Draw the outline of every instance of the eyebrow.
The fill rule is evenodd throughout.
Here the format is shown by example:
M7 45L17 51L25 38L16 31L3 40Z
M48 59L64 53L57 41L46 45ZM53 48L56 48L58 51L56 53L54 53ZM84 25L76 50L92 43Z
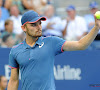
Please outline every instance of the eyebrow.
M38 21L35 23L30 23L28 24L33 24L40 23L42 21Z

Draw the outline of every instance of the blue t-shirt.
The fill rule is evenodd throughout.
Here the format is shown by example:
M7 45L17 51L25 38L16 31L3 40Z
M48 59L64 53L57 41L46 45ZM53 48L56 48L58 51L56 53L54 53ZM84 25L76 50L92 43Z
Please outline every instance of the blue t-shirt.
M3 20L4 21L8 19L9 17L9 13L7 9L3 7L1 7L1 15L0 20Z
M66 40L62 40L64 39L57 37L53 36L51 37L39 37L39 39L38 39L33 47L30 47L30 46L26 44L25 40L21 43L17 45L12 48L9 56L9 66L13 68L19 68L21 72L22 89L23 90L55 90L54 75L54 71L53 71L55 55L57 55L61 53L62 53L62 47L65 41Z

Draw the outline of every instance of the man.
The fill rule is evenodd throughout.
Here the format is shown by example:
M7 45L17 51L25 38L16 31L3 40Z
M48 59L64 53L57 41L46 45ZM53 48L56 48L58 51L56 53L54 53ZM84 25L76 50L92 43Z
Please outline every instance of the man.
M11 76L9 81L8 88L7 90L16 90L18 89L19 75L19 68L21 72L22 88L22 90L55 90L54 76L53 72L54 62L55 55L59 54L64 51L68 51L83 50L87 48L89 46L96 36L99 30L100 26L100 21L96 19L94 28L92 29L90 33L80 40L78 41L66 41L58 37L53 36L51 37L41 37L42 33L41 21L46 19L45 17L41 17L35 12L31 10L23 14L21 21L22 22L22 26L21 26L23 30L26 34L26 39L21 43L13 47L10 53L9 61L9 65L12 69L11 70Z
M0 90L5 90L7 87L7 80L5 76L0 76Z
M9 19L6 20L4 26L5 24L5 28L4 32L2 32L1 36L0 34L0 39L3 39L3 37L9 34L10 34L10 35L13 39L10 41L8 42L15 41L16 41L15 45L19 43L20 41L21 43L21 39L14 33L13 32L13 21Z
M12 5L10 8L10 15L11 13L10 19L13 21L14 25L14 31L13 32L18 35L21 35L23 31L21 28L21 18L22 16L18 13L20 13L18 8L17 5Z
M47 5L47 1L49 0L22 0L22 2L25 8L29 10L33 10L39 13L39 15L43 15L43 11L46 5Z
M14 38L15 36L15 34L13 32L13 21L8 19L7 19L4 24L5 28L5 30L3 30L4 32L3 31L0 37L1 39L4 35L8 34L11 34Z
M9 13L7 9L3 7L2 8L3 0L0 0L0 31L1 33L4 28L4 24L5 20L9 18Z
M16 45L16 41L17 40L13 39L13 36L9 34L7 34L3 36L2 39L1 47L4 48L10 48L14 45Z
M90 2L89 6L90 10L90 14L85 15L85 18L88 29L88 32L90 32L90 30L94 27L95 23L95 20L94 15L96 12L97 10L98 12L98 3L95 1L91 1L93 2ZM100 40L100 30L98 34L95 39L96 40Z
M64 38L69 41L77 41L81 39L79 38L81 38L88 33L85 32L87 32L87 28L85 20L83 17L76 15L76 11L75 6L71 5L69 5L66 9L67 14L68 16L66 20L63 20L64 23L62 23L62 27L65 23L65 26L63 32Z
M62 32L61 23L62 25L61 18L60 17L53 15L55 14L54 7L53 5L47 5L44 11L44 14L47 19L45 22L42 22L43 36L57 36L62 37Z

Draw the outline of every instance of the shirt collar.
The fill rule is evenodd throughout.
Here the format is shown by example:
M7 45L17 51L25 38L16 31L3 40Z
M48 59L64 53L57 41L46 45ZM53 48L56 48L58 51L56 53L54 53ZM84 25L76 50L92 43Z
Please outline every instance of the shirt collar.
M42 37L41 38L40 36L36 42L33 47L37 44L38 45L40 46L42 43ZM32 47L28 45L24 39L23 44L24 42L24 47L26 48L30 48Z

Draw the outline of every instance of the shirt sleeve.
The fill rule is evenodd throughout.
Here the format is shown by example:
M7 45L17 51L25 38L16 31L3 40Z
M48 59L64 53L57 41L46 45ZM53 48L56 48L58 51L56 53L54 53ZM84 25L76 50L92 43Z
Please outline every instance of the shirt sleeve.
M63 48L62 50L64 44L66 40L63 39L59 37L53 36L52 39L52 46L54 50L55 55L57 55L63 52Z
M11 50L9 56L9 67L14 68L19 68L19 66L14 56L13 50Z

